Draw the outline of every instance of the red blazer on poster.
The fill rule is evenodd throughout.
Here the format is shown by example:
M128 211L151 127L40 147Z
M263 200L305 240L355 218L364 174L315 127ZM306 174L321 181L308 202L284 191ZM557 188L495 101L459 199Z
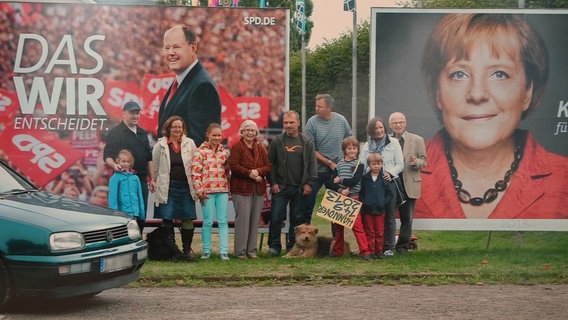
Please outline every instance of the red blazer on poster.
M568 219L568 207L567 203L568 195L568 158L546 151L529 132L528 134L523 158L501 200L488 218L493 219ZM422 169L422 193L421 198L417 200L416 209L414 218L425 218L466 219L454 187L446 157L444 152L443 139L439 133L426 144L426 151L428 158L428 166Z

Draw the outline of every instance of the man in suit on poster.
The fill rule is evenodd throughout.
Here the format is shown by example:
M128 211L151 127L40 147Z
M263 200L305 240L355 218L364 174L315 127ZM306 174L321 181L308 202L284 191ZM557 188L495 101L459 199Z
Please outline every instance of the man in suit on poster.
M416 203L416 199L420 198L421 190L421 181L420 170L426 166L426 159L427 159L424 139L420 136L406 131L407 125L405 115L400 112L393 112L389 118L389 124L394 137L398 139L402 149L404 162L404 168L400 175L401 180L408 199L406 202L399 206L400 228L399 237L395 247L397 252L404 253L408 250L412 231L412 224Z
M165 122L170 116L175 115L182 117L186 125L188 137L192 138L198 147L205 141L205 133L209 124L215 122L221 124L221 104L220 97L215 84L204 67L197 59L197 52L199 45L195 34L188 26L178 25L164 32L163 47L164 55L170 69L176 74L176 78L161 103L158 121L158 137L162 136L162 128Z

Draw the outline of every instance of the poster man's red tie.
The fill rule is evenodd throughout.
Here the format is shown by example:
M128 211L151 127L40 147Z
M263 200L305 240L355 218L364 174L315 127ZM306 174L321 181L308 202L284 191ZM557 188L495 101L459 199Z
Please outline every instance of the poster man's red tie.
M168 97L168 103L169 103L177 90L178 86L178 84L177 79L175 79L172 85L172 88Z

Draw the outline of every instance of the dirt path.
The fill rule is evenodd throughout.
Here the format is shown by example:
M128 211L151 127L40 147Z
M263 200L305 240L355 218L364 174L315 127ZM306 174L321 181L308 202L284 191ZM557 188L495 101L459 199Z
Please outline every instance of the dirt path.
M387 319L391 320L448 319L456 320L473 319L566 319L568 300L568 285L550 285L528 286L500 285L488 286L476 285L414 286L407 285L391 286L327 286L295 286L224 288L156 288L116 289L105 291L93 299L46 304L36 303L20 307L9 314L0 316L0 320L17 319L168 319L303 319Z

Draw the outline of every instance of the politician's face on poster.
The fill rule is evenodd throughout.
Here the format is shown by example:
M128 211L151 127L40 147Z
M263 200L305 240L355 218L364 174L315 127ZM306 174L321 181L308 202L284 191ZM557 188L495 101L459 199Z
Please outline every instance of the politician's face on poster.
M561 31L568 27L567 12L552 11L508 12L490 10L475 13L464 10L411 10L402 12L388 9L374 11L371 52L372 80L371 107L376 115L386 118L393 112L405 112L409 130L422 136L427 142L427 166L421 172L422 194L417 203L415 218L463 219L568 219L568 211L563 205L568 189L562 181L567 178L568 160L567 138L568 99L563 88L568 85L568 67L561 61L568 44L568 35Z

